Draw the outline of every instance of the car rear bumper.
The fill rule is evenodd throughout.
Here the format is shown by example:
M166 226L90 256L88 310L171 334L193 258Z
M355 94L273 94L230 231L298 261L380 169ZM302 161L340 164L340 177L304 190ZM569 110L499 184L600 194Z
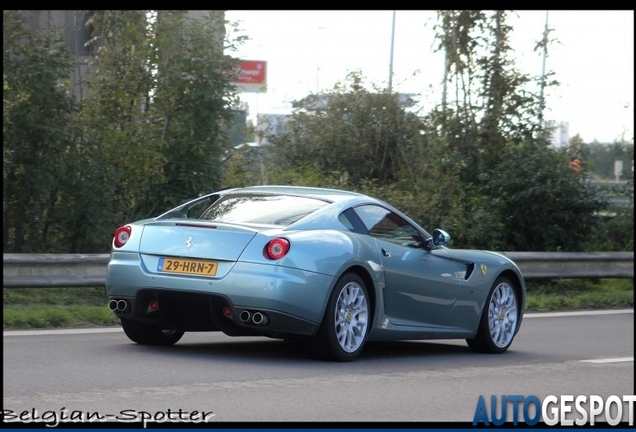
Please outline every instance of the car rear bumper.
M313 334L320 324L330 291L334 281L331 276L275 265L237 262L223 278L182 275L168 275L154 273L145 268L138 253L113 252L108 266L106 288L109 301L121 299L129 302L130 308L124 311L115 312L118 316L141 321L164 321L169 318L180 327L187 327L193 330L225 330L217 327L230 320L239 328L261 334L266 333ZM222 313L225 306L230 308L232 317L220 316L223 320L217 320L216 313ZM267 323L254 323L253 313L263 314ZM153 298L159 300L159 313L150 309L150 302ZM243 310L250 314L250 318L243 321L246 315Z
M138 291L135 297L109 296L109 303L113 301L125 304L125 308L113 311L118 317L145 323L165 324L172 328L187 331L222 331L231 336L251 336L264 335L276 337L291 335L311 336L317 332L319 325L315 323L290 315L278 311L260 308L234 307L227 298L221 295L196 292L179 291L153 288L143 288Z

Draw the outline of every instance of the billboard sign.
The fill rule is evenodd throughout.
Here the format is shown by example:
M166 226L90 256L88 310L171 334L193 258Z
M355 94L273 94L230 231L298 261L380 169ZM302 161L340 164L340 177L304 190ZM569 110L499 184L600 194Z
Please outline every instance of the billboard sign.
M235 80L231 82L236 86L238 92L249 92L262 93L266 92L267 84L267 62L258 60L238 60L237 63Z

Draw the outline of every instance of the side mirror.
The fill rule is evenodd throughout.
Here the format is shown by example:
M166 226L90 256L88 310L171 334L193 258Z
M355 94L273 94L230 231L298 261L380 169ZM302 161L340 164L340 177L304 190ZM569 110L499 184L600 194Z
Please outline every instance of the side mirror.
M451 239L449 234L443 230L437 228L433 231L432 238L428 242L429 249L438 249L446 245Z

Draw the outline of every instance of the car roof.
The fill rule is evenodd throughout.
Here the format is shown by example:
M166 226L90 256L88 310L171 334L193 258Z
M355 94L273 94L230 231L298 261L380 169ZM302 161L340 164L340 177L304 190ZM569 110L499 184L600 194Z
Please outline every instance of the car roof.
M347 200L353 198L370 198L365 195L359 193L334 189L298 186L278 185L265 185L261 186L252 186L227 190L221 192L222 195L240 193L270 193L306 196L326 200L333 202Z

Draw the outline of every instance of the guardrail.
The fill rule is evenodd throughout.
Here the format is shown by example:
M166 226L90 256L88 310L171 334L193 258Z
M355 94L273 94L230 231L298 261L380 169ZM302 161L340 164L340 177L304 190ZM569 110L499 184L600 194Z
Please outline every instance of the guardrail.
M29 287L105 287L106 269L110 254L3 254L3 286L8 288ZM579 278L634 278L634 252L592 252L586 253L554 252L502 252L516 263L526 279Z

